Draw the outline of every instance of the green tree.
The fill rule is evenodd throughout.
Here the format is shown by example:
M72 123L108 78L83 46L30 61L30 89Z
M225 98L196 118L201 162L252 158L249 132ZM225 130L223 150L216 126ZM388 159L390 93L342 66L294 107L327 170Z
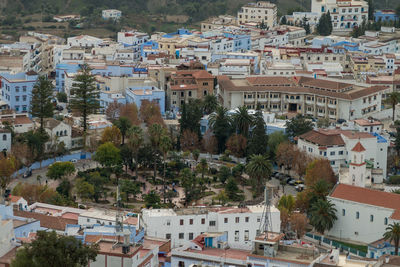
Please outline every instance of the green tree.
M254 118L253 116L249 114L247 106L242 106L237 109L237 110L233 115L233 123L236 129L237 133L242 135L247 138L248 138L249 129L253 124Z
M85 180L84 178L79 178L81 179L77 179L75 186L76 192L81 199L85 200L92 199L94 196L95 191L94 190L94 186L86 181Z
M313 124L311 120L306 119L303 115L299 114L295 116L297 117L292 118L291 120L286 122L286 132L289 137L293 138L297 136L301 135L312 130L313 128Z
M77 111L80 115L82 119L82 125L85 139L87 128L87 124L88 116L91 114L97 113L100 107L99 100L99 90L95 84L95 77L91 73L91 68L85 64L81 66L81 69L75 78L71 88L70 105L71 109Z
M159 195L153 189L150 193L145 195L144 198L145 204L147 208L151 208L149 207L156 208L160 208L161 206L161 199Z
M165 127L164 129L160 124L155 123L150 126L148 130L152 147L154 152L157 153L159 152L160 148L161 137L167 134ZM154 167L154 179L156 179L157 173L157 163L155 160L153 165Z
M285 209L288 212L289 216L290 216L293 211L295 207L295 198L291 195L283 195L280 199L278 203L278 209L281 210Z
M394 223L392 224L391 224L386 228L386 232L384 234L384 239L394 243L395 247L395 251L394 255L399 255L400 236L400 223Z
M257 194L261 193L263 189L263 183L270 177L272 170L272 165L269 160L267 156L263 155L252 155L249 162L246 167L246 173L249 175L253 185L253 191Z
M225 184L225 183L231 175L231 171L229 167L225 166L222 166L219 170L218 174L218 178L221 183L224 184Z
M392 106L392 120L395 121L395 112L396 106L400 101L400 92L390 92L387 97L385 102L388 104Z
M48 167L48 172L47 170L46 176L51 179L57 180L58 179L64 178L66 176L73 174L75 171L75 167L73 163L69 162L55 162Z
M114 122L114 125L118 127L121 133L122 139L122 144L126 143L125 142L125 138L128 132L128 131L132 125L131 121L126 117L120 117L119 119Z
M206 95L203 100L203 112L208 115L215 111L218 105L218 101L217 96L209 94L210 95Z
M373 21L374 19L374 10L375 10L374 6L374 2L375 1L371 0L366 1L368 2L368 20L369 20Z
M317 25L317 31L319 34L323 36L327 36L331 34L332 30L332 24L331 17L329 11L326 13L322 14Z
M27 145L31 153L32 159L40 160L43 158L44 152L44 148L45 143L49 140L49 138L48 134L44 131L32 131L32 130L25 133L24 134L24 138Z
M275 159L277 149L278 145L287 141L287 137L284 133L283 131L275 131L268 136L268 146L269 156L271 159Z
M263 115L261 110L257 110L256 115L255 113L254 125L255 125L252 131L251 136L249 139L247 149L247 154L248 156L255 155L259 155L257 154L263 155L267 153L268 136L266 133L266 125L264 120Z
M53 117L54 110L54 106L52 102L53 94L53 87L52 82L48 80L45 76L39 76L37 81L33 88L32 92L32 96L30 110L31 115L40 119L40 131L43 132L43 126L44 128L43 122L44 118Z
M184 203L185 205L186 206L196 199L197 191L197 180L193 172L188 168L186 168L181 171L180 176L180 184L183 188L184 189L185 199Z
M69 198L71 189L72 187L71 182L65 179L61 181L61 182L56 189L57 192L61 195L67 198Z
M282 16L280 20L280 24L282 25L286 25L287 24L287 20L286 16Z
M196 170L201 173L201 177L203 181L204 177L204 176L208 169L208 164L206 159L204 158L202 158L198 164L196 166Z
M56 96L58 101L62 103L66 103L68 102L68 98L66 93L64 92L58 92Z
M180 127L180 131L181 137L185 130L189 130L196 133L199 139L201 137L200 126L200 121L203 113L202 110L202 104L200 100L190 100L188 104L184 103L182 106L181 118L179 119Z
M93 159L98 162L103 166L110 168L115 166L121 163L120 150L114 146L115 145L110 142L106 142L98 147L94 156Z
M214 197L213 198L213 199L218 201L220 205L221 204L224 205L227 201L228 203L229 198L226 192L224 191L226 190L222 190Z
M320 128L326 128L330 126L330 120L327 118L321 118L319 119L318 119L317 123L317 127Z
M129 180L122 180L122 182L120 186L120 190L125 193L127 198L126 200L129 201L130 194L134 196L140 193L140 188L137 183L134 182Z
M128 145L132 151L133 155L133 157L135 160L135 174L137 178L138 176L138 164L139 160L138 156L139 150L143 143L143 133L142 129L138 126L133 126L129 129L128 133L129 139Z
M225 144L231 133L231 129L232 123L231 117L228 114L228 110L222 106L218 106L215 113L212 113L209 117L209 125L218 141L218 152L220 153L224 151L225 151Z
M228 198L232 201L240 201L244 200L244 196L241 194L241 190L240 190L236 181L232 176L231 178L229 178L225 186L225 192Z
M80 267L87 266L90 261L95 261L99 249L97 244L87 245L72 236L59 235L54 231L49 232L45 231L37 231L37 238L30 243L25 244L22 248L17 251L16 256L11 265L13 267L39 267L62 266Z
M171 140L169 136L164 134L160 139L159 148L163 155L163 199L165 204L166 198L166 194L165 196L166 190L166 164L167 156L168 152L172 149L172 144Z
M317 231L323 235L326 230L330 230L333 226L333 225L336 219L337 221L336 211L337 211L334 205L334 204L329 201L321 199L320 199L312 205L310 209L310 223L315 229Z

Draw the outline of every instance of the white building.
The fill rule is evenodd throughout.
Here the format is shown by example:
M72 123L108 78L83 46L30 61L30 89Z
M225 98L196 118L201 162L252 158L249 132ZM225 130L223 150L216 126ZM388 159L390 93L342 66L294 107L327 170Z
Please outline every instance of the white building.
M382 173L382 177L386 178L387 155L388 141L378 134L374 133L361 132L357 132L349 130L333 129L317 129L306 133L298 137L298 148L303 150L312 156L317 157L322 157L327 158L331 163L331 167L337 174L341 168L345 167L350 163L354 161L351 157L351 151L359 141L366 150L365 155L365 160L375 169L380 169Z
M321 14L326 13L329 11L331 16L333 29L338 31L349 30L354 27L362 24L363 20L368 21L368 2L361 0L312 0L311 5L311 12Z
M11 131L6 129L0 129L0 152L4 151L11 152Z
M120 43L127 46L135 46L143 44L147 42L150 38L148 34L146 33L135 31L131 30L133 31L130 31L118 32L117 39L118 43Z
M390 193L349 185L337 184L328 198L335 206L337 219L334 223L333 228L325 234L342 240L345 239L368 244L382 238L389 224L397 222L400 222L400 194Z
M384 127L383 123L377 120L369 119L356 119L358 120L354 120L354 125L357 130L361 132L377 133L381 133L383 131Z
M69 47L73 47L90 48L98 46L103 43L103 40L102 39L87 35L82 35L78 36L70 37L67 39L67 44Z
M72 130L70 125L58 120L51 118L47 118L45 119L44 120L44 128L46 132L49 136L49 140L46 144L46 150L48 151L55 148L61 143L64 143L65 147L65 148L70 149L71 147L71 134ZM39 124L36 126L39 127Z
M260 24L264 23L265 27L271 28L277 26L277 9L276 5L269 2L264 1L260 1L256 3L249 3L245 5L238 11L237 18L239 24L251 23L255 23Z
M116 223L116 215L117 215L115 210L90 208L91 209L79 214L78 220L78 224L82 226L89 227L90 227L96 224L103 225L115 225ZM124 214L123 219L124 223L134 225L138 228L139 226L137 218L133 218L128 216Z
M142 215L143 225L146 229L146 235L162 238L171 239L171 247L174 248L185 245L188 241L192 240L197 236L206 232L210 233L217 232L227 232L227 243L230 248L251 249L251 242L255 237L259 228L262 217L264 206L260 205L241 208L237 207L207 208L197 208L177 210L167 209L146 209L142 210ZM280 211L274 207L271 207L271 223L274 232L280 232Z
M113 9L109 9L107 10L102 10L102 18L108 20L108 19L119 20L121 18L122 14L123 13L119 10Z

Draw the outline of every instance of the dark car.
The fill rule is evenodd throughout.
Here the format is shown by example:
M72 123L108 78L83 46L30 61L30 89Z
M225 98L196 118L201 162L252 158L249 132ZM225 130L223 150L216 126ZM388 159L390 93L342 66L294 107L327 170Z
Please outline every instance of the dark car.
M31 176L32 176L32 170L30 169L24 172L26 173L23 174L23 178L27 178Z
M347 121L344 119L338 119L337 122L338 124L342 124L343 123Z
M61 105L57 105L56 108L56 110L61 111L65 110L64 109Z

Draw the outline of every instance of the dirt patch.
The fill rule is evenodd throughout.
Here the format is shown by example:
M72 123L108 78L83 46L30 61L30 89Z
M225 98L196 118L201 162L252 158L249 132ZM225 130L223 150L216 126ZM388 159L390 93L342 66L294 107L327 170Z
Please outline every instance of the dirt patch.
M169 15L165 16L164 20L167 22L180 23L184 23L188 21L189 17L190 16L184 15Z

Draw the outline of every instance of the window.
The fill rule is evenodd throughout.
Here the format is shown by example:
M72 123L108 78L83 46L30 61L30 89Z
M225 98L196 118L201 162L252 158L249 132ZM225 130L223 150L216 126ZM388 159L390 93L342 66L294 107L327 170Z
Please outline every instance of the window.
M345 216L345 209L342 209L342 216Z
M261 221L261 217L257 217L257 222L260 222Z
M245 217L245 221L246 223L249 222L249 217Z
M249 230L245 230L244 233L244 241L249 241Z
M374 220L374 215L370 215L370 222L373 222Z
M101 223L100 220L97 220L96 223L100 224Z
M192 96L192 92L190 90L188 93L189 98L190 97Z
M180 221L180 225L184 225L184 220L182 218Z
M343 151L339 151L339 155L343 155Z
M203 82L203 86L208 86L208 82Z
M331 156L335 155L335 151L331 151L330 154Z
M169 226L170 226L170 222L171 224L170 220L167 220L166 225Z
M240 219L239 217L235 217L235 223L239 223Z
M224 218L224 223L228 223L228 218Z
M189 222L190 225L193 225L193 219L190 219Z
M239 231L235 231L234 241L237 242L239 241Z
M19 86L16 86L15 88L15 92L19 92Z
M23 101L26 101L27 100L27 96L25 95L23 95Z
M179 233L179 239L184 239L184 233Z
M6 141L7 139L7 135L5 134L3 134L3 141Z
M384 225L387 225L388 223L388 218L385 217L384 220Z
M16 103L17 102L19 102L20 97L19 96L15 96Z
M216 226L216 221L209 221L209 226Z
M202 218L201 220L201 224L205 224L205 218Z
M356 219L359 219L360 214L359 213L357 210L356 215Z
M193 233L189 233L189 240L193 240Z
M90 222L90 220L91 219L87 218L87 222Z
M171 239L171 233L167 233L166 235L166 239Z

